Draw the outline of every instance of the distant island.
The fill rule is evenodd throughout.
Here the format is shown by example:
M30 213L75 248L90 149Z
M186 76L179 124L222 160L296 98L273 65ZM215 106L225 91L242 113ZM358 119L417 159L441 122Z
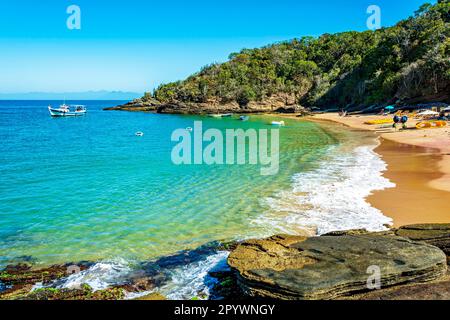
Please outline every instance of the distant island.
M0 100L68 100L131 100L140 97L142 93L131 92L117 91L110 91L103 90L99 91L73 92L63 92L59 93L45 92L38 92L16 93L0 93Z
M413 16L391 27L372 31L325 34L317 38L309 37L278 43L255 49L245 49L238 53L232 53L227 62L220 64L211 64L184 80L161 85L152 92L124 106L120 106L115 110L142 111L154 110L162 113L198 113L227 112L244 113L295 110L302 107L320 110L336 108L352 111L374 111L391 104L402 105L435 102L450 103L450 62L448 58L450 47L449 33L450 5L449 1L439 1L435 5L423 4Z

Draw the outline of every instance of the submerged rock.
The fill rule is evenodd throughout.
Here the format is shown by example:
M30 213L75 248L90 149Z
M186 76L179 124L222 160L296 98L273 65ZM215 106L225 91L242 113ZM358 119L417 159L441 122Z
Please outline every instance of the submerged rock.
M411 240L422 241L437 247L444 251L447 256L447 260L450 264L450 224L419 224L415 225L403 226L396 231L397 235L411 239Z
M209 300L241 300L245 298L242 293L239 287L233 272L230 270L225 271L215 271L209 272L209 276L217 280L210 290Z
M111 288L103 290L95 291L88 285L84 285L79 289L67 289L45 288L35 290L25 295L17 297L18 300L120 300L125 297L125 293L123 289L119 288Z
M152 98L140 98L129 102L123 105L121 105L113 107L104 108L103 110L108 111L132 111L149 112L156 111L161 104L156 100Z
M71 273L72 267L77 267L77 270L81 271L87 269L89 265L88 263L80 263L76 265L72 264L59 265L55 265L41 269L34 269L31 265L23 263L15 265L10 265L0 271L0 281L6 289L6 290L0 292L0 299L8 299L15 296L25 294L29 292L35 284L40 283L44 285L48 284L53 281L66 277Z
M236 274L238 284L247 296L264 298L287 299L332 299L361 292L368 291L367 284L369 278L368 267L379 266L381 273L381 287L388 287L401 284L425 282L440 278L445 275L447 268L445 254L439 249L430 245L387 234L355 232L352 234L339 234L308 238L304 237L280 235L261 240L250 240L241 244L230 254L228 262Z
M139 300L154 301L158 301L167 300L167 298L163 295L159 293L152 293L135 299L133 300Z

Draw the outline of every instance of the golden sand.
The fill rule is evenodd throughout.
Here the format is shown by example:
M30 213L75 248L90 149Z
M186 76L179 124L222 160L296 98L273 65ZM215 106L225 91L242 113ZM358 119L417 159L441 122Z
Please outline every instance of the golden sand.
M438 179L443 175L439 172L438 164L441 158L439 153L425 148L404 144L382 139L382 143L375 151L381 155L383 159L388 165L388 169L383 175L397 185L395 188L376 192L367 199L373 206L379 209L387 216L392 218L396 227L409 224L422 223L439 223L450 222L450 192L436 189L431 186L428 182Z
M383 119L387 116L359 116L341 117L336 113L316 115L311 119L321 121L325 120L337 122L355 128L380 132L381 144L376 150L388 164L388 169L384 175L396 184L396 188L387 189L375 193L367 199L373 206L379 209L387 216L393 218L395 226L419 223L450 223L450 127L436 129L416 130L415 125L417 121L409 121L407 130L396 130L386 127L381 128L377 125L368 125L363 123L372 120Z

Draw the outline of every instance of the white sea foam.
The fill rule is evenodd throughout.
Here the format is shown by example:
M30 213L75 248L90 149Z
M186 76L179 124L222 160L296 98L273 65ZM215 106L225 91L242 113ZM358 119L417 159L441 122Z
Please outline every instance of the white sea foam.
M123 283L132 270L132 266L130 262L124 259L115 259L115 260L100 262L81 272L68 276L62 283L57 286L59 288L75 289L80 288L83 284L87 284L95 291L102 290L115 285Z
M381 211L371 206L365 199L374 191L395 187L393 183L381 175L388 165L373 151L377 145L356 147L352 152L344 152L337 150L330 152L330 157L322 161L315 170L294 174L292 181L292 190L280 192L274 196L263 200L270 209L264 216L253 221L269 229L268 233L281 232L294 234L303 229L314 230L318 235L333 231L356 229L366 229L370 231L386 230L385 224L392 224L392 219L383 215Z
M160 292L168 298L172 300L177 300L190 299L194 297L209 297L210 293L210 289L216 280L213 278L208 277L208 272L214 269L223 269L227 268L226 264L226 260L228 256L229 252L219 252L209 256L204 260L185 265L169 271L172 280L166 285L160 288Z
M181 266L167 272L170 279L168 283L156 290L137 293L129 293L126 295L126 299L133 299L147 295L156 292L160 293L172 300L188 300L194 298L205 299L210 296L210 288L218 281L208 275L208 273L213 270L229 270L229 267L226 262L229 253L222 251L207 257L203 260Z
M126 299L134 299L157 291L172 300L190 299L194 297L202 298L206 298L210 296L210 289L216 280L208 276L209 271L216 269L222 270L228 268L226 264L226 259L229 253L221 251L215 254L210 255L199 261L163 271L168 277L168 282L164 285L155 291L149 291L137 293L126 293ZM125 283L130 274L133 272L133 264L126 260L122 259L114 259L116 260L100 262L81 272L69 276L55 286L57 288L76 289L80 288L83 284L87 284L95 291L106 289L113 286ZM42 285L37 285L34 289L42 288Z

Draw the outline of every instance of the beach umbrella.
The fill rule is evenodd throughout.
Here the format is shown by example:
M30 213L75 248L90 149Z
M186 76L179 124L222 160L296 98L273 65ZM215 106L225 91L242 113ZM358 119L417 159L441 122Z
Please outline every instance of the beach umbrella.
M392 110L396 108L393 106L388 106L384 109L388 110Z
M450 106L449 106L445 108L442 110L445 112L450 112Z

